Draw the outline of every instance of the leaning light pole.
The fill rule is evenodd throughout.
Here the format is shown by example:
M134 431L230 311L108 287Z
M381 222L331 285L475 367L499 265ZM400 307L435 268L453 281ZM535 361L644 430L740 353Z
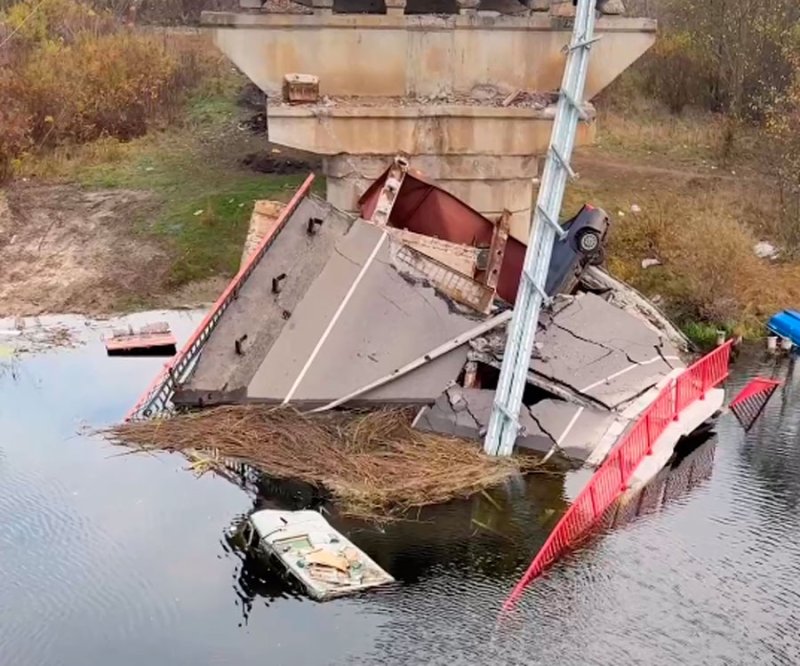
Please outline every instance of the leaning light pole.
M484 444L484 451L491 455L511 455L519 428L519 417L541 305L548 298L545 288L554 242L565 233L558 222L567 178L574 176L570 161L574 145L578 122L582 115L581 106L585 85L591 46L597 39L594 35L596 0L578 0L572 38L567 50L567 58L549 147L535 207L532 213L531 233L527 248L513 315L509 330L491 417Z

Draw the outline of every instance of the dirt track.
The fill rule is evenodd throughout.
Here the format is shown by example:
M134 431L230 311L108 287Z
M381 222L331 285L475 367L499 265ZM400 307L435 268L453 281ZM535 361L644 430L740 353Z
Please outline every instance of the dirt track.
M169 260L166 251L153 242L139 237L132 231L136 220L145 218L154 205L151 195L142 192L118 190L94 192L67 185L16 185L0 195L0 316L30 315L48 312L99 314L125 309L125 301L144 300L159 292L168 270Z

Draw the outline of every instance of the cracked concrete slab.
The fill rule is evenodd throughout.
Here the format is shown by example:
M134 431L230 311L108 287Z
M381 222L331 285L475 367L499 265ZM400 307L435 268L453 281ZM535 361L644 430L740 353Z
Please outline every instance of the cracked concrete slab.
M556 444L559 450L565 457L583 462L591 455L615 419L615 415L610 412L582 406L556 399L546 399L526 408L539 430L538 434L530 431L529 436L539 434L546 436L551 442ZM518 442L518 446L529 448L528 438L522 437Z
M619 408L656 384L675 368L684 366L675 347L644 322L591 293L583 293L557 303L551 312L542 317L536 352L531 360L530 369L533 374L577 395L611 409Z
M454 386L443 393L432 406L425 408L415 424L419 430L439 433L479 441L483 439L490 419L495 391L486 389L470 389ZM555 441L543 431L524 408L520 415L521 432L517 444L526 448L544 453L549 452Z
M613 277L602 269L595 266L589 266L582 272L581 283L587 290L600 295L608 302L636 317L663 336L670 340L672 344L682 352L689 352L692 348L692 344L679 328L672 323L658 307L631 286Z
M287 324L288 315L295 309L313 281L324 268L336 242L348 231L355 218L339 211L320 198L310 196L303 199L278 233L270 247L210 335L189 378L177 390L174 397L176 404L195 405L242 401L246 394L246 389L269 349ZM307 225L310 218L322 219L314 234L308 234ZM272 280L284 274L279 294L273 293ZM236 349L236 340L241 341L239 354Z
M325 404L379 379L475 326L484 317L456 305L427 284L423 276L400 273L392 261L392 241L382 228L358 219L346 235L336 244L330 259L311 285L268 352L247 388L247 400L262 402L289 402L306 406ZM360 404L389 403L422 404L432 402L456 379L466 360L466 344L414 371L360 397Z
M417 420L416 426L419 430L479 441L483 440L491 417L495 391L487 389L469 389L454 385L438 397L433 405L424 409ZM520 434L517 440L517 445L530 450L545 454L554 446L555 440L537 421L525 407L520 414Z

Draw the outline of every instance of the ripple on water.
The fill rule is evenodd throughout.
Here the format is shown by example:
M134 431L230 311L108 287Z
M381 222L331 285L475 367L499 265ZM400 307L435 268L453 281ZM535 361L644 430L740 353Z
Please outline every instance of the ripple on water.
M670 473L642 499L643 513L572 553L528 589L517 611L496 623L501 604L564 507L562 479L541 476L492 494L492 502L479 497L422 512L419 520L377 528L340 520L343 531L398 579L395 585L352 599L320 605L309 602L260 565L233 554L217 537L224 525L213 525L214 538L195 544L202 554L223 558L214 576L192 578L205 607L179 609L163 582L182 575L189 561L170 562L170 543L145 543L135 552L80 506L57 474L4 444L0 450L0 661L11 664L60 663L64 641L105 641L131 653L146 645L161 663L178 663L195 654L194 663L232 663L231 655L246 655L236 663L332 663L328 642L342 634L353 648L339 663L512 664L798 664L798 608L800 604L800 526L796 509L800 495L800 388L793 379L770 405L762 422L745 438L730 415L720 419L715 452L713 442ZM734 375L732 391L751 375L773 370L768 362L744 359ZM187 522L173 507L163 506L140 519L169 525ZM283 659L291 639L300 645L299 659ZM31 441L31 450L47 456L47 444ZM208 490L207 480L193 486L200 497ZM152 636L155 625L168 629ZM124 480L126 467L114 469ZM99 475L108 466L97 462ZM294 627L300 638L287 636Z
M115 635L122 641L134 641L152 621L167 625L176 620L176 608L151 583L131 556L97 524L72 506L71 493L58 477L46 476L28 467L17 467L7 460L3 467L0 497L0 618L0 642L7 663L47 662L57 635L51 628L72 626L79 631L92 626L101 627L106 637Z

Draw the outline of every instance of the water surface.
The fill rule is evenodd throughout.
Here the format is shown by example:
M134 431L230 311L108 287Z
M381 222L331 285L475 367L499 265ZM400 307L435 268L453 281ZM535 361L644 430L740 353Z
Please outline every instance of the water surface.
M359 597L320 604L308 601L270 573L230 549L223 535L236 518L276 498L254 497L218 477L195 478L178 455L126 455L86 430L120 420L164 359L106 358L100 337L117 323L63 319L84 342L76 347L29 353L12 364L0 353L0 663L24 666L36 664L314 664L509 663L532 664L787 664L800 662L800 521L797 510L800 482L798 383L794 367L753 356L738 361L732 387L758 373L790 378L755 429L746 437L730 415L719 420L718 434L672 471L663 473L637 505L643 514L573 554L529 588L516 614L497 625L498 608L566 504L564 479L537 477L532 483L515 482L490 494L421 512L417 521L376 528L349 520L336 523L398 579L397 585ZM200 317L198 313L140 314L134 324L168 318L179 337L186 337Z

